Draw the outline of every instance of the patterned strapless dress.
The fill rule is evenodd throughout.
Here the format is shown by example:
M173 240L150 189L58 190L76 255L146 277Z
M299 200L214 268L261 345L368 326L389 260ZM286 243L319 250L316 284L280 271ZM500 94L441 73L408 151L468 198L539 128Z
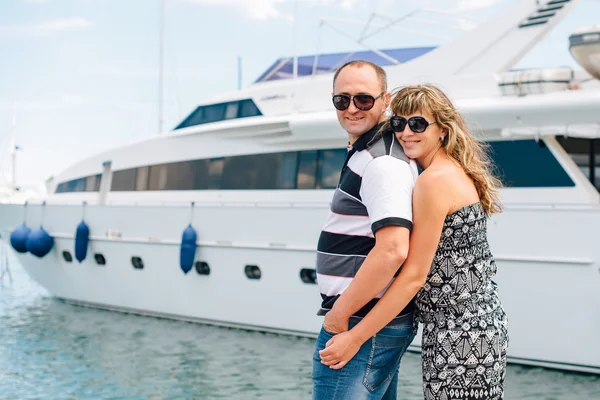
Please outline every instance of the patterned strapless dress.
M506 353L508 344L507 318L497 295L497 284L491 280L496 272L496 265L487 241L487 221L482 206L479 202L462 208L446 217L439 244L426 283L416 296L417 320L423 324L422 347L422 365L425 400L484 399L496 400L504 398L503 386L506 369Z

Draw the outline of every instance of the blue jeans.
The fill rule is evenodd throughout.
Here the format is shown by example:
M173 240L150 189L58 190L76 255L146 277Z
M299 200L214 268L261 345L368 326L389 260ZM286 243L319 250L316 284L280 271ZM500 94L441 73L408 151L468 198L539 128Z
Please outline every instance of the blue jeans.
M406 320L396 325L388 325L362 345L357 354L341 370L334 370L320 362L319 350L324 349L326 344L334 335L322 328L318 336L313 357L313 400L370 400L374 399L391 400L397 400L398 373L401 358L416 334L413 327L413 319L410 315ZM350 328L357 324L351 323Z

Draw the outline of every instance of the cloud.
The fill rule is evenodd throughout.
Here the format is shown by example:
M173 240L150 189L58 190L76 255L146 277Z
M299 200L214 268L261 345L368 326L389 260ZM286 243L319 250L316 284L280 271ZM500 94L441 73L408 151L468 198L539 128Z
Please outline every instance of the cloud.
M115 109L134 111L145 111L156 107L156 102L152 101L123 101L106 99L86 98L78 94L72 93L65 93L52 100L39 101L37 100L25 100L17 101L0 99L0 111L12 113L16 109L17 115L22 112L27 111L55 111L78 110L83 108L94 109L102 108Z
M356 5L367 0L183 0L185 2L193 4L209 6L219 6L223 8L236 10L248 18L252 19L261 20L276 18L280 18L289 20L293 20L293 16L282 13L279 7L281 4L293 5L294 1L297 1L299 8L303 4L335 6L346 10L350 10L354 9Z
M442 10L455 11L461 12L462 11L479 10L487 8L507 0L430 0L409 0L409 3L416 8L429 8L429 7ZM380 0L388 3L391 2L388 0ZM530 1L534 0L527 0Z
M148 67L141 67L121 64L114 62L106 65L95 65L91 67L82 69L82 72L93 75L101 75L127 79L156 79L158 76L158 65L152 68Z
M108 76L112 78L132 80L157 80L159 73L158 66L139 66L122 63L115 61L110 64L104 65L96 65L81 69L81 72L94 76ZM175 79L179 80L183 79L193 81L198 81L204 79L198 73L197 69L192 67L191 68L181 67L175 69L167 66L163 73L164 79Z
M253 1L245 0L185 0L186 2L194 4L212 6L218 6L230 9L236 9L250 19L264 20L281 16L281 13L277 10L276 5L284 2L287 0L251 0Z
M495 4L499 2L499 0L459 0L458 4L456 8L460 11L480 9L488 8Z
M342 1L342 7L347 8L353 8L357 3L358 5L359 0L346 0Z
M86 18L82 17L69 18L52 20L36 24L28 25L0 26L0 36L49 36L65 32L86 29L94 25L92 22Z
M307 0L311 3L321 4L326 5L337 5L341 8L347 10L352 10L359 3L365 1L363 0ZM296 0L299 1L301 0Z

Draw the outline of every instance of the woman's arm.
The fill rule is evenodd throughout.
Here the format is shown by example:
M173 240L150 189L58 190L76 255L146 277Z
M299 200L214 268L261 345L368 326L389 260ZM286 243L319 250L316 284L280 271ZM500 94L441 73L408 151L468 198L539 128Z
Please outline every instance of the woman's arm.
M449 209L448 201L443 194L444 188L447 184L439 174L424 174L418 178L413 195L413 229L410 238L409 254L397 277L377 304L358 324L349 331L335 336L327 343L327 347L320 352L322 363L336 369L342 368L356 353L362 344L388 324L412 299L425 282L431 266L439 241L445 218Z
M349 318L388 287L400 267L406 260L409 247L409 225L412 220L411 206L415 183L413 173L408 163L391 156L383 156L370 161L364 170L360 192L360 196L367 211L370 227L374 234L375 244L349 284L341 294L325 317L324 328L331 333L347 332Z
M406 227L394 226L387 226L378 230L375 235L376 243L374 247L369 253L351 283L335 303L332 309L325 315L324 328L331 333L338 333L347 331L349 318L369 301L374 298L388 286L398 269L406 260L409 246L409 231Z

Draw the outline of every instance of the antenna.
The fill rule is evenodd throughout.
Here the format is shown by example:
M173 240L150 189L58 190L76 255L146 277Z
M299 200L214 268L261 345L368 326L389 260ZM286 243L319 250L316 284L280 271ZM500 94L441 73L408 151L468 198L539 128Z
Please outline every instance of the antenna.
M294 11L293 34L293 46L292 44L293 52L293 79L296 79L298 76L298 58L296 46L296 30L298 15L298 0L294 0Z
M16 173L16 161L17 151L20 150L20 147L16 145L15 141L16 129L16 102L13 106L11 125L11 136L12 136L10 145L11 149L10 148L12 162L11 171L12 175L11 184L11 191L14 192L17 190Z
M158 95L158 133L161 134L163 130L163 86L164 64L164 39L165 31L164 27L165 23L165 16L166 0L161 0L160 17L160 29L159 48L159 52Z
M11 185L11 189L13 192L16 191L17 187L16 182L16 155L18 148L17 146L14 146L14 150L13 148L11 155L12 161L12 174Z
M242 57L240 56L239 55L237 59L238 63L238 90L241 90L242 88Z

